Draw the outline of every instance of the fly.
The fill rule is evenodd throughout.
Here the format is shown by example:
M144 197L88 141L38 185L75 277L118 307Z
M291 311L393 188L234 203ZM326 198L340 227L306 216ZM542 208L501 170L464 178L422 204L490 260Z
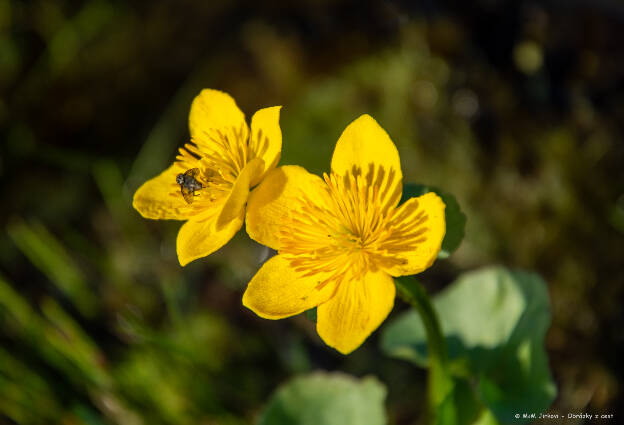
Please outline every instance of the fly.
M198 168L192 168L183 173L178 174L176 177L176 183L180 186L181 192L185 200L189 204L191 204L195 195L195 191L200 190L203 188L202 184L196 179L200 172Z

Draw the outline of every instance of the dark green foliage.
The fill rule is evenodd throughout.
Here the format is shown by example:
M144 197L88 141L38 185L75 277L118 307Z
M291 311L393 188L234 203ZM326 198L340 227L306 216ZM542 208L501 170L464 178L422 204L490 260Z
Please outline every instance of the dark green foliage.
M133 191L165 168L188 138L187 119L191 99L205 86L231 93L248 117L260 107L282 104L283 164L299 164L316 173L328 171L334 144L349 121L368 112L387 130L400 152L405 181L423 181L454 194L469 219L461 249L426 273L426 288L441 289L460 271L495 262L536 270L548 280L555 308L549 342L550 364L560 390L552 411L617 412L622 403L622 320L624 229L624 170L622 64L616 59L624 43L624 33L615 2L510 2L308 1L298 2L180 1L128 2L104 0L0 1L0 382L0 424L201 424L250 425L273 390L293 374L316 369L341 370L358 376L374 374L389 387L386 405L390 424L423 423L425 374L409 364L384 357L371 339L349 357L338 356L315 336L314 324L302 317L272 322L257 318L240 304L241 293L258 266L261 251L241 234L224 249L183 269L174 255L178 223L145 221L131 207ZM527 46L527 39L543 65L530 75L518 59L516 45ZM481 396L494 400L505 375L482 382ZM454 360L455 376L467 376L467 362ZM477 416L484 424L489 418L482 410Z

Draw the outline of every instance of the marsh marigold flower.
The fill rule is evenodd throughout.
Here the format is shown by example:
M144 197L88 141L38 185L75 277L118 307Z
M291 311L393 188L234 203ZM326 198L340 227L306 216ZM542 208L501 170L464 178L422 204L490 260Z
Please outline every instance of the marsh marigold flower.
M297 166L284 166L273 170L251 194L247 212L247 232L253 239L278 251L277 255L267 261L250 282L243 297L243 304L263 318L280 319L317 307L317 332L327 344L346 354L356 349L383 321L392 309L395 297L394 277L419 273L432 265L440 249L445 232L444 203L434 192L410 199L399 205L402 192L402 173L397 149L387 134L371 116L363 115L345 129L336 145L331 163L331 172L320 178Z
M144 218L186 220L179 231L176 244L179 262L183 266L196 259L209 255L226 244L241 227L245 216L245 208L250 188L259 183L267 172L274 168L279 160L281 152L282 138L279 122L280 105L259 110L252 117L250 130L242 113L231 96L220 91L205 89L193 101L189 117L191 142L179 149L179 154L173 164L159 175L143 184L134 195L133 206ZM185 172L192 183L184 193L184 178Z

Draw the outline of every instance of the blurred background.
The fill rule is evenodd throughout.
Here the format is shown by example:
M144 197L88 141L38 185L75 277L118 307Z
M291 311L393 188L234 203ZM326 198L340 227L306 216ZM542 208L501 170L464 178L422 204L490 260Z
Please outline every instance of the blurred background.
M278 385L296 374L318 369L376 376L389 387L386 403L390 425L422 422L426 373L409 364L383 356L378 347L378 332L348 358L323 345L306 316L279 321L261 320L241 305L241 293L260 263L264 250L242 232L218 253L181 269L175 254L175 236L180 223L143 220L131 206L132 194L141 183L157 174L173 160L177 147L188 140L187 118L191 100L204 86L229 92L249 118L260 107L282 105L283 164L301 164L313 172L327 171L334 144L345 125L364 112L374 116L398 145L406 180L438 186L454 194L468 217L466 236L459 250L421 275L431 294L450 284L459 273L492 263L537 270L549 284L554 321L545 341L559 394L549 411L624 414L624 313L624 30L624 4L618 1L356 1L352 0L224 1L0 0L0 226L0 424L251 424ZM407 307L397 300L393 315Z

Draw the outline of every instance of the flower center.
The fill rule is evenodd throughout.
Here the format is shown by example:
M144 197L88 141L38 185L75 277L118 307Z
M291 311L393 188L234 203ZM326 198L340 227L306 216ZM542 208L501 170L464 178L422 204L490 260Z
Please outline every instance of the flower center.
M205 208L207 203L212 203L226 198L238 176L247 163L252 159L261 156L268 147L268 140L260 131L250 136L246 125L242 123L240 127L212 128L202 134L180 148L176 161L184 170L198 168L200 173L197 179L202 184L203 188L197 192L197 199L193 202L192 207L198 209ZM179 196L179 190L174 190L173 196Z
M355 168L342 177L334 173L324 175L325 189L319 198L312 199L308 194L302 192L300 205L292 210L280 233L280 253L286 257L294 268L308 275L319 273L329 273L329 277L319 283L320 288L330 281L359 278L368 270L388 269L406 262L399 254L407 250L412 250L426 238L426 229L423 225L427 218L424 211L418 211L418 201L396 207L401 196L401 186L394 171L371 165L366 174Z

